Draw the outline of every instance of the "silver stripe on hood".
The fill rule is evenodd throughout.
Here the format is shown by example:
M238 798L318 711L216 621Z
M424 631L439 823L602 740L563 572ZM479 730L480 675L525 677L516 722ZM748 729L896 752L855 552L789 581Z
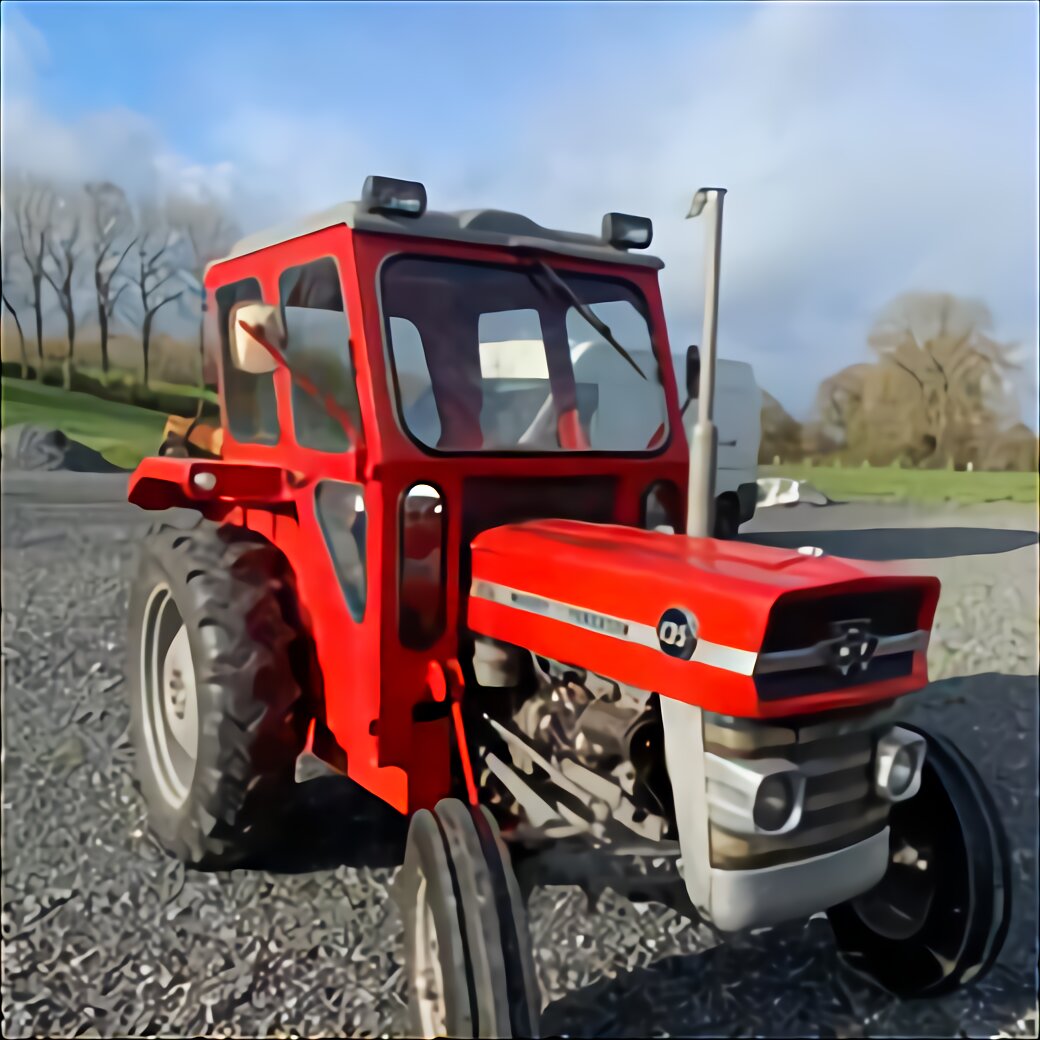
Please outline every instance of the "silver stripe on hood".
M473 579L470 592L472 597L544 617L580 628L663 652L658 634L654 626L609 615L481 579ZM757 658L757 652L732 647L698 638L691 661L747 676L753 674Z

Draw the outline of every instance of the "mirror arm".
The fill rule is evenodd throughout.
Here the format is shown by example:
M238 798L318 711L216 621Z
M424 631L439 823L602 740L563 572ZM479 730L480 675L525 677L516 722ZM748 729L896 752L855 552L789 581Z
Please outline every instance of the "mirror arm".
M311 380L294 370L281 350L267 339L261 328L251 325L242 319L238 319L238 325L268 352L276 363L288 373L292 381L306 393L316 399L335 420L340 423L356 450L360 444L360 439L348 412L334 400L330 394L323 394Z

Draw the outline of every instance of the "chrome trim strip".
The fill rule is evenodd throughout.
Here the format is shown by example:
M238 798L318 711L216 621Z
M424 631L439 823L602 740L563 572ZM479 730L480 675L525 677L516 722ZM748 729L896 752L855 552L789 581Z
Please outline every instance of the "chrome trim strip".
M663 653L655 627L580 607L560 601L525 592L481 579L473 579L470 591L471 597L484 600L622 640L644 646ZM747 676L753 675L758 654L754 651L750 651L715 643L699 638L690 661Z
M754 672L757 675L817 667L825 667L828 663L826 648L830 640L807 647L760 654ZM926 630L917 630L912 632L889 636L877 637L877 645L871 657L876 657L911 651L926 650L929 634Z

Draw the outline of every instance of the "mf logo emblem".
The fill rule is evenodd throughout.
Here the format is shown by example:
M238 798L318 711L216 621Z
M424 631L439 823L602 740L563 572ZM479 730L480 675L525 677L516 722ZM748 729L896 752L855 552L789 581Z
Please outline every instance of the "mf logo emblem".
M686 660L691 658L697 643L697 620L691 613L681 608L671 608L662 615L657 627L657 634L662 651L670 656Z
M843 676L859 673L865 671L878 645L878 639L869 630L870 619L859 619L832 623L830 627L833 638L826 644L831 666Z

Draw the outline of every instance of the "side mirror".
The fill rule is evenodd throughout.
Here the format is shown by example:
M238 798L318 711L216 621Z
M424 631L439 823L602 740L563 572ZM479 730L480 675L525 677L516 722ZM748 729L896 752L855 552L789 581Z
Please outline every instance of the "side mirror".
M279 308L273 305L261 303L252 303L237 307L232 314L231 361L236 369L255 375L273 372L278 366L277 360L255 336L242 327L243 323L258 331L269 343L280 351L284 351L286 338Z
M687 350L686 359L686 384L687 400L698 399L699 391L700 369L701 365L699 349L697 345L690 345Z

